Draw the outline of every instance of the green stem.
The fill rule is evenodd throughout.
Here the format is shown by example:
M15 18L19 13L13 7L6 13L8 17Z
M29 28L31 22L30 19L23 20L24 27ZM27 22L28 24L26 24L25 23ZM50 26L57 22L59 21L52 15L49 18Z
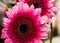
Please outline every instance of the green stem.
M52 43L52 35L53 31L52 33L53 28L52 27L52 22L50 26L51 28L50 39L50 43Z
M43 40L43 43L45 43L45 40Z

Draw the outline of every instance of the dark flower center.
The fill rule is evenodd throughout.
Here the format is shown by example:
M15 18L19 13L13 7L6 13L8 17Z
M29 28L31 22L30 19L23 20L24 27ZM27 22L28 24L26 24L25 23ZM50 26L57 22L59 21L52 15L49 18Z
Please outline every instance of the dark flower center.
M38 4L40 3L33 3L34 7L37 8L44 8L43 3Z
M38 3L35 3L33 4L35 8L38 8Z
M25 24L21 24L19 27L19 31L22 33L26 33L28 26Z

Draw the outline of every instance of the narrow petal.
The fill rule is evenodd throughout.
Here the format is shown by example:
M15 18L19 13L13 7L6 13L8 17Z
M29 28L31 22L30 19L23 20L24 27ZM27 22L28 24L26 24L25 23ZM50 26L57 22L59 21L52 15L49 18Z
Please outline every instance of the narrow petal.
M5 41L5 43L14 43L10 40L12 39L7 38Z
M29 10L29 6L25 3L23 6L23 11L26 12Z
M50 28L44 27L40 27L40 31L43 32L47 32L47 33L51 32Z
M34 5L31 5L29 9L29 12L34 12Z
M4 39L8 37L9 36L5 33L4 33L2 34L1 35L1 39Z
M49 0L49 2L55 2L55 0Z
M15 5L12 9L12 14L13 16L18 13L18 9L19 10L17 6Z
M41 20L40 23L43 24L48 22L48 17L46 16L42 16L40 20Z
M24 0L18 0L24 2L26 1Z
M7 32L7 28L6 28L2 29L1 39L2 38L3 39L8 37Z
M37 36L40 36L37 38L41 39L47 39L48 38L48 34L45 32L39 32L41 33ZM39 37L40 37L41 38L39 38Z
M50 2L48 2L47 7L50 8L54 6L55 5Z
M7 27L10 21L8 18L3 18L3 24L1 24L5 27Z
M52 11L50 14L51 17L55 17L55 15Z
M22 12L23 10L23 2L18 2L17 5L18 10L19 8L18 12Z
M12 18L13 16L13 14L11 13L13 13L11 8L9 8L7 12L6 13L6 14L8 18Z
M35 14L36 15L40 15L41 11L41 8L36 8L35 11L34 15Z
M56 7L52 7L51 9L53 12L57 12L57 8Z
M37 39L35 39L34 38L33 43L42 43L42 41Z

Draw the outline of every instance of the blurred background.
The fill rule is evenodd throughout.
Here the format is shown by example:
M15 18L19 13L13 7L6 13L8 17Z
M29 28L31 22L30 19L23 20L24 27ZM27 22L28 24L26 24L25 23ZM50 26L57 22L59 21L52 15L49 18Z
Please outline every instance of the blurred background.
M60 0L55 0L55 6L57 7L57 11L56 16L52 19L52 23L53 31L52 35L53 39L52 37L52 43L60 43ZM0 37L1 35L1 31L3 27L2 26L2 19L3 17L7 17L5 14L5 13L8 9L9 8L10 8L16 4L16 0L0 0ZM50 38L46 39L48 40L44 40L45 43L50 43L49 40L50 42ZM4 43L4 40L2 39L0 39L0 43ZM46 25L49 27L50 29L50 25ZM49 37L50 37L50 36L49 35Z

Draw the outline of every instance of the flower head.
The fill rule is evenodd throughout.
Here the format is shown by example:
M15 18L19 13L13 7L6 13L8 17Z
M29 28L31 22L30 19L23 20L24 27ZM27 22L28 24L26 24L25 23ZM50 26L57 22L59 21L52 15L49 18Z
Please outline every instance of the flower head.
M57 10L55 6L54 8L55 2L55 0L20 0L18 1L22 1L29 4L29 6L33 4L35 8L41 8L41 16L46 15L48 15L46 16L50 19L48 20L51 21L51 19L54 15L55 17L55 13Z
M11 9L10 9L6 12L6 16L7 14L8 18L3 18L3 25L4 27L2 31L2 35L1 38L4 39L5 37L5 40L6 38L5 43L39 43L37 42L42 43L41 39L45 39L49 37L48 36L47 33L50 32L50 28L49 30L45 25L42 24L46 21L42 21L45 20L41 18L44 18L40 16L41 9L39 8L34 9L34 6L32 5L29 7L26 3L20 2L18 2L17 5L16 5ZM46 18L47 18L47 16L43 16Z

